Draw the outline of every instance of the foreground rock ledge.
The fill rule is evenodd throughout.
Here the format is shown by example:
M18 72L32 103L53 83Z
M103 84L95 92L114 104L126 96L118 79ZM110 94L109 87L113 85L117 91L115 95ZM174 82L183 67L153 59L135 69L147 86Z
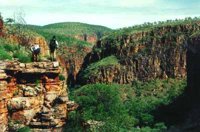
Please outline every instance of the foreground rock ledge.
M20 128L25 126L29 126L33 131L43 131L41 130L50 131L54 130L58 131L62 131L62 128L66 121L68 110L67 105L70 101L68 99L68 95L66 89L65 80L59 80L60 68L58 62L46 62L22 63L15 61L0 61L0 130L3 132L10 131L14 131Z

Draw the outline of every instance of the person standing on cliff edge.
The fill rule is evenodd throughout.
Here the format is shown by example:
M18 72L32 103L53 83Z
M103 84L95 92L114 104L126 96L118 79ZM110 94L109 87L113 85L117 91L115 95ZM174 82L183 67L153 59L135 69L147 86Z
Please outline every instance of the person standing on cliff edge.
M56 50L58 47L58 43L55 36L54 35L50 41L49 47L50 49L50 55L51 61L55 61L54 60L56 56Z

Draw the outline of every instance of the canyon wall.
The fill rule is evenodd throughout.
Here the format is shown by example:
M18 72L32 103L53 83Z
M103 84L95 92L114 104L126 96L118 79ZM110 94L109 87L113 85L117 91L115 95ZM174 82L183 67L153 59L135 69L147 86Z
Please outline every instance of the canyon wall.
M200 80L199 82L200 78L200 35L199 35L195 37L193 37L188 41L187 60L187 85L188 89L187 89L188 91L187 92L193 96L190 97L195 97L199 98L200 96L200 90L199 85L200 87Z
M200 22L194 22L193 24L189 23L174 25L170 25L158 27L154 27L144 30L136 32L132 31L133 32L124 33L117 35L111 35L105 37L95 45L91 53L89 53L85 59L82 69L78 76L78 83L84 84L89 83L94 83L98 82L105 83L117 83L124 84L131 83L135 80L145 81L150 80L156 78L185 78L187 74L186 61L187 41L189 37L200 29ZM110 56L115 56L118 61L114 64L104 64L101 60L109 61L105 59ZM95 67L95 69L90 70L91 66ZM92 74L85 75L88 71L91 73ZM95 72L90 72L90 71L94 70Z
M4 36L3 35L3 28L4 24L1 16L0 14L0 37Z
M32 131L62 131L62 127L65 125L69 108L67 106L69 103L67 89L64 78L63 81L59 79L61 72L58 62L44 62L24 63L20 63L16 61L1 61L0 64L0 128L2 132L11 131L15 131L25 126L29 126Z
M96 34L90 35L84 34L86 35L75 35L74 37L77 39L88 42L92 44L95 44L99 38L98 38Z
M85 46L81 47L68 47L64 46L64 47L59 48L63 50L64 51L59 50L58 53L57 59L60 63L63 68L63 69L65 72L65 77L67 78L67 82L68 86L74 86L76 82L77 78L77 74L78 74L81 68L84 61L85 56L89 53L91 52L92 48L90 47Z

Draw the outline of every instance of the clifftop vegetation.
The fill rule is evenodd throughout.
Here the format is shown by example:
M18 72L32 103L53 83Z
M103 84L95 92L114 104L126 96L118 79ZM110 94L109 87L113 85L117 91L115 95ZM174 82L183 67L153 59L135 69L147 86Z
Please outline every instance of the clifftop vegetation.
M155 22L153 23L147 22L143 24L139 25L136 25L131 27L127 27L116 30L115 29L112 33L111 31L110 34L106 36L104 36L104 38L108 37L112 37L116 36L125 35L141 32L146 32L154 29L155 28L160 28L169 26L172 27L176 26L187 25L187 24L191 25L195 24L200 23L200 17L193 17L195 18L187 17L189 18L181 19L171 20Z

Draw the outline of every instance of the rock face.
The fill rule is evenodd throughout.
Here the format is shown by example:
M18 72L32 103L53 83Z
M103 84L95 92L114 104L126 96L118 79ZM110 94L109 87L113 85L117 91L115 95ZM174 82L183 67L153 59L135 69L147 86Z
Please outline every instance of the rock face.
M169 78L167 77L176 78L185 78L187 73L186 64L186 41L189 37L191 35L200 29L200 22L195 22L191 24L187 23L183 24L150 28L146 31L141 31L134 33L131 32L112 36L108 36L104 38L96 44L91 53L87 55L83 66L78 78L79 83L94 83L98 82L111 83L117 83L124 84L131 83L135 80L139 80L144 81L156 78ZM96 73L84 77L84 71L88 71L88 66L95 65L98 61L110 56L113 55L118 59L119 65L109 65L103 66L103 65L96 67Z
M0 62L0 128L2 132L11 131L15 131L21 127L25 126L29 126L33 131L50 131L54 130L57 131L61 131L62 126L65 125L66 120L68 112L67 104L69 104L67 88L63 80L59 80L60 70L58 62L46 62L28 63L26 64L15 61L9 62L3 61L5 62Z
M60 63L64 69L66 74L65 75L66 79L67 77L67 82L68 86L74 85L76 81L77 77L77 75L79 72L79 71L81 68L84 61L85 56L90 52L91 52L92 48L90 47L62 47L60 48L64 50L62 51L60 50L58 54L57 59Z
M95 44L99 38L98 37L96 34L92 35L89 35L86 34L82 35L76 35L75 38L80 40L88 42L92 44Z
M195 37L194 37L189 40L188 42L187 59L187 82L188 92L194 97L198 97L199 99L200 95L200 91L199 87L200 85L200 80L199 82L200 78L200 35Z
M0 16L0 37L3 36L3 21L1 15Z
M49 48L47 43L45 39L41 37L36 37L32 38L32 40L28 43L31 44L35 44L33 43L39 44L39 45L41 48L41 52L40 52L42 56L49 55Z

